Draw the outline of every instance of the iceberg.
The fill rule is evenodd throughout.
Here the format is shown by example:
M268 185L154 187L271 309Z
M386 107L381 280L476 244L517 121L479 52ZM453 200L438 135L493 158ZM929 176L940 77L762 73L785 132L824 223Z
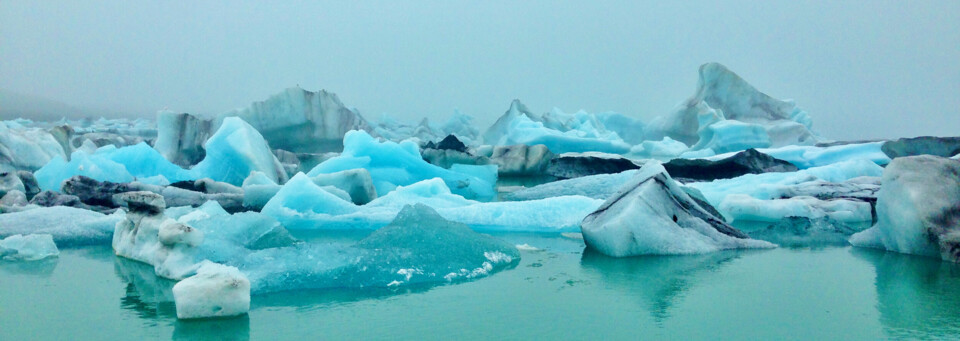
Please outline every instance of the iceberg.
M748 174L759 174L771 172L791 172L799 170L793 164L775 158L751 148L733 155L729 157L717 160L693 159L674 159L662 165L673 178L683 181L710 181L718 179L732 178Z
M50 234L55 242L60 248L87 245L107 244L110 240L115 225L125 217L124 212L120 211L109 215L78 208L59 206L55 207L41 207L18 212L0 214L0 238L20 234Z
M9 121L0 121L0 166L6 165L18 170L35 171L56 157L64 159L68 156L62 145L48 131L37 128L27 128L13 124Z
M620 155L594 152L589 152L585 153L566 153L558 155L551 159L545 173L558 178L564 179L601 174L606 174L619 173L627 170L638 169L642 163L636 162Z
M422 159L418 146L409 141L399 143L389 142L379 142L364 131L351 131L343 138L344 150L341 155L327 160L313 168L307 175L314 177L320 175L361 168L368 170L378 195L384 195L399 186L409 185L419 181L437 177L442 178L447 185L455 193L471 199L490 200L495 196L494 184L486 181L479 177L442 168L428 163ZM484 178L494 178L495 174Z
M709 182L696 182L686 185L700 191L711 205L719 206L728 195L737 194L744 194L757 199L766 200L785 198L797 193L797 186L807 186L811 183L823 184L823 182L840 183L856 178L866 176L873 177L882 175L883 168L870 161L861 159L841 162L825 166L809 168L795 172L752 174L748 174L728 179L720 179Z
M100 181L108 181L116 183L125 183L137 180L144 182L161 176L163 180L175 182L207 178L239 186L251 171L261 171L274 182L282 182L287 179L285 171L258 132L242 120L235 118L226 118L218 131L205 143L206 157L192 169L186 170L170 162L154 149L145 143L119 148L111 145L99 148L91 154L79 150L73 153L69 162L62 158L56 157L37 171L35 175L42 190L60 190L62 182L74 176L81 175Z
M513 201L536 200L562 196L582 196L597 199L605 200L615 194L619 188L628 182L637 175L637 170L630 170L613 174L601 174L557 181L526 188L504 195L504 199Z
M807 196L800 196L783 199L762 200L743 194L730 194L716 208L728 218L735 221L739 220L773 222L777 222L786 217L801 217L813 219L827 218L844 223L871 222L873 218L872 207L869 202L847 199L822 200Z
M169 111L158 111L157 116L157 137L154 147L161 155L171 162L181 167L188 168L201 161L206 154L204 144L214 131L211 120L205 119L186 113L176 113Z
M179 282L172 288L177 314L178 319L188 319L235 316L245 314L250 310L250 281L236 268L206 261L197 270L197 274Z
M260 133L253 126L238 118L226 117L214 135L205 142L206 155L204 159L194 167L191 171L195 178L209 178L239 186L252 171L258 171L262 172L273 181L280 183L287 181L286 172Z
M539 116L533 114L518 100L514 100L508 110L488 130L484 135L484 143L497 146L514 145L521 144L530 146L539 144L543 144L550 150L557 153L594 151L618 154L622 154L630 151L630 145L625 142L614 132L606 130L595 116L582 112L572 115L565 114L557 109L550 113Z
M512 146L498 146L494 147L490 156L490 162L494 164L498 165L498 171L500 175L519 176L540 175L544 174L548 166L554 155L545 145L514 145Z
M670 114L656 118L646 128L646 140L657 140L667 137L691 146L693 150L710 149L717 153L763 147L780 147L790 145L814 145L822 139L812 131L812 120L808 114L791 101L783 101L772 98L758 90L721 64L709 63L700 67L697 91L691 98L681 104Z
M0 240L0 259L14 261L34 261L44 259L50 257L55 257L59 255L59 251L50 234L35 234L25 235L15 234Z
M8 192L17 191L22 193L26 192L26 188L18 173L11 167L0 166L0 198L4 197Z
M872 227L851 237L850 241L853 246L878 248L896 252L934 257L938 257L945 261L960 262L960 205L960 162L950 159L927 155L896 158L883 170L882 186L877 194L877 223Z
M285 185L264 207L261 213L272 217L290 229L377 229L390 222L405 205L421 203L433 208L445 219L464 224L480 230L544 232L575 232L583 217L597 208L602 201L580 196L562 196L522 202L480 202L467 199L455 194L438 178L423 181L407 186L400 186L395 190L360 207L326 192L302 174L298 174Z
M315 92L307 91L295 86L273 96L264 101L252 103L249 107L224 113L218 116L216 126L230 117L238 117L249 124L261 134L271 147L294 152L321 152L336 151L347 132L358 129L371 131L369 124L359 113L346 107L339 99L336 94L322 90Z
M651 161L643 166L632 180L621 188L616 195L608 199L594 212L584 218L582 225L582 233L587 246L609 256L619 257L646 255L691 254L711 252L726 249L749 248L768 248L776 246L767 242L749 239L747 235L727 224L704 207L673 181L659 162Z

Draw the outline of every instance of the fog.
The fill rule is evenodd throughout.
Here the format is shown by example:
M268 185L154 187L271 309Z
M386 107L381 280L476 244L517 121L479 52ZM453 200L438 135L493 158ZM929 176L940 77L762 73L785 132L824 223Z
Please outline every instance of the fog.
M820 3L789 1L686 1L671 3L553 1L345 2L243 2L13 1L0 1L0 90L38 96L79 107L150 116L160 108L211 115L247 105L295 85L310 90L328 89L371 120L385 113L410 122L424 116L443 121L457 108L475 117L483 130L507 109L511 100L518 97L534 111L545 112L556 106L565 111L614 111L648 120L669 111L695 91L698 65L714 61L724 64L764 92L778 98L792 98L814 118L814 128L830 139L856 139L927 135L960 135L960 1L845 1Z

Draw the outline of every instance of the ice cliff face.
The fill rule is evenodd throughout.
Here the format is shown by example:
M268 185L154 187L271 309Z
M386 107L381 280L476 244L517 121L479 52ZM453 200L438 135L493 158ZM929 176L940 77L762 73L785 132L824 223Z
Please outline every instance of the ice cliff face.
M369 124L359 113L346 107L335 94L326 91L310 92L295 86L273 96L264 101L252 103L250 107L239 109L219 115L216 126L227 117L240 117L260 132L272 147L295 152L319 152L331 148L335 149L348 131L358 129L371 131Z
M683 103L670 114L657 118L646 127L646 138L650 140L659 140L666 136L692 146L696 149L712 148L716 153L753 148L778 147L788 145L813 145L821 139L812 131L812 121L808 114L790 101L777 100L761 92L721 64L709 63L700 67L697 91L692 97ZM727 148L725 141L735 141L742 144L745 138L750 142L738 149L717 150ZM713 127L716 123L722 125Z

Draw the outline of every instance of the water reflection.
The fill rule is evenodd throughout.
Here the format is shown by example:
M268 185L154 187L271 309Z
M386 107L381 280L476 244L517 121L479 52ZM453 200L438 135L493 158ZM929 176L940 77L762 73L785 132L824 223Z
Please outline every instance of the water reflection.
M876 289L881 322L884 326L885 332L893 338L951 338L960 333L960 265L941 261L935 258L921 257L861 248L852 248L853 255L876 266Z
M120 299L122 308L135 312L141 318L151 320L159 318L176 318L176 313L173 296L172 289L176 282L156 276L153 266L142 263L114 256L114 267L116 275L126 284L125 295Z
M626 292L631 296L638 297L657 323L663 322L670 317L670 310L684 294L699 283L709 281L703 276L716 271L729 262L740 257L740 251L723 251L700 255L678 256L646 256L622 258L608 257L586 247L581 258L581 264L587 273L595 274L605 285Z
M0 260L0 273L6 273L14 275L25 275L36 276L42 278L49 278L53 273L59 262L59 257L52 257L36 261L8 261Z
M218 319L192 320L179 320L175 322L172 340L250 340L250 320L247 314L237 317Z

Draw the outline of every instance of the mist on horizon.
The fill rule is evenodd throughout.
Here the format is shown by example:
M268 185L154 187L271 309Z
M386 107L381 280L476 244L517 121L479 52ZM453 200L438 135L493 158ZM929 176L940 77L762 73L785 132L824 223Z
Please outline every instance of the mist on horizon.
M695 92L698 66L709 61L724 64L760 90L779 99L793 99L814 118L814 128L827 138L848 140L926 135L958 136L960 95L960 2L853 1L813 5L789 2L756 3L747 1L663 3L491 2L408 3L379 2L239 3L228 2L132 3L117 1L38 2L6 1L0 3L0 102L0 119L5 119L12 108L44 120L52 120L50 112L86 115L152 117L157 110L167 109L211 116L266 99L288 87L330 91L370 120L379 120L383 113L414 124L422 117L444 121L457 109L473 117L483 131L518 98L535 112L546 112L555 107L570 113L582 109L591 112L614 111L648 121L668 112Z

